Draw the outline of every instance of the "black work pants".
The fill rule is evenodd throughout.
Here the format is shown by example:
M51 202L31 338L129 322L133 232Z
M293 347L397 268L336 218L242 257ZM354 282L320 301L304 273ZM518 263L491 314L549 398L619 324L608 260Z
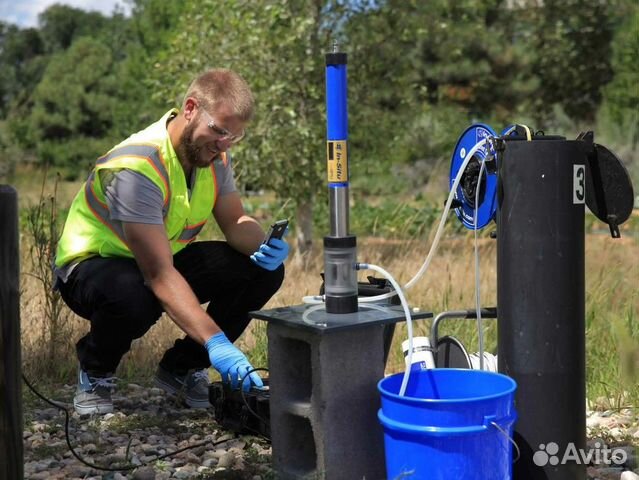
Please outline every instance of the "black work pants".
M76 343L77 353L82 370L95 373L109 373L115 371L123 355L129 350L132 341L143 336L162 314L162 307L150 288L145 285L143 277L134 259L94 257L78 263L65 283L60 282L59 289L66 304L78 315L90 321L90 332ZM248 312L260 309L280 287L284 276L283 265L274 271L268 271L254 264L249 258L230 247L226 242L216 241L193 242L174 256L174 266L184 277L201 303L209 302L207 311L232 343L238 338L250 322ZM211 365L205 348L188 336L176 340L160 361L161 366L170 371L182 374L191 369L200 369Z

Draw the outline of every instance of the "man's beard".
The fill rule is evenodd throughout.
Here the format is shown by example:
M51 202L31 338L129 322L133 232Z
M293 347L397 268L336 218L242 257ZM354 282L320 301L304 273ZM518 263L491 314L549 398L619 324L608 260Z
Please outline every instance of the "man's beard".
M201 153L204 147L197 145L193 140L193 132L195 131L196 121L195 121L188 124L182 133L177 151L178 157L189 165L198 168L208 167L211 163L211 159L203 160ZM213 152L207 151L210 155L209 158L213 157ZM214 158L218 157L220 153L217 153Z

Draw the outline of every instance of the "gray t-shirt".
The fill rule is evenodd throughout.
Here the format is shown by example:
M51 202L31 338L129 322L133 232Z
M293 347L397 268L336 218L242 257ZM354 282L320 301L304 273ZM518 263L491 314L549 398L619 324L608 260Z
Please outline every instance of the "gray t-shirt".
M163 224L163 219L166 212L163 211L163 194L157 185L147 177L140 173L126 169L117 172L106 186L105 194L111 220L126 222L152 224ZM216 178L218 185L218 196L222 196L228 193L236 191L235 184L230 163L225 167L221 160L216 160L214 164ZM196 170L193 170L188 187L190 193L195 177Z
M104 188L110 219L117 222L123 222L153 224L163 224L165 215L163 195L159 187L145 175L129 169L124 169L113 173L109 171L101 179ZM229 160L226 167L221 160L214 160L214 166L218 190L217 197L236 191L236 187L232 171L230 157L227 153ZM59 280L65 282L77 263L73 263L53 270ZM195 178L196 171L193 170L188 186L190 194Z

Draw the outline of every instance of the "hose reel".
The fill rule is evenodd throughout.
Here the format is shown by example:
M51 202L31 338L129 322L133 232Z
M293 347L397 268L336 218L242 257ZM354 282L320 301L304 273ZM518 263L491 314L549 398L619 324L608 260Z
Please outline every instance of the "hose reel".
M470 126L462 134L457 142L451 161L449 187L452 187L467 154L477 143L485 139L489 139L473 156L462 175L454 196L453 207L457 216L465 227L472 230L483 228L496 218L498 200L497 196L498 186L499 154L496 150L497 139L506 137L530 141L540 139L559 139L563 137L546 136L541 132L534 133L528 126L517 124L506 127L499 137L492 127L486 124L478 123ZM585 204L594 215L609 226L612 238L620 237L619 226L629 218L632 212L634 200L634 191L628 172L620 159L604 146L593 142L593 132L580 133L576 140L584 142L584 148L588 149L587 160L582 186L585 193ZM480 182L479 175L483 161L485 165ZM479 185L479 195L477 196L477 185ZM579 182L580 178L575 178L575 182Z
M455 192L455 200L453 204L457 216L467 229L481 229L495 218L497 206L496 196L497 188L497 171L495 163L496 155L492 144L486 144L476 151L468 165ZM496 133L490 126L483 124L474 124L465 130L458 141L454 151L451 163L449 187L451 189L468 152L478 143L488 137L497 137ZM486 166L482 174L481 182L479 182L479 175L481 164L485 160ZM479 203L475 206L478 183L479 185Z

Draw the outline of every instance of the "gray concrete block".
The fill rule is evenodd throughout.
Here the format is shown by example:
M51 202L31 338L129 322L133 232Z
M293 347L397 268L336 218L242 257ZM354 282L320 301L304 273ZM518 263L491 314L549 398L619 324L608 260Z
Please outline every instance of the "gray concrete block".
M376 416L380 401L376 386L384 373L383 325L370 325L354 329L320 333L270 323L268 329L271 424L274 468L282 479L296 479L311 478L337 480L380 480L386 477L382 429Z

